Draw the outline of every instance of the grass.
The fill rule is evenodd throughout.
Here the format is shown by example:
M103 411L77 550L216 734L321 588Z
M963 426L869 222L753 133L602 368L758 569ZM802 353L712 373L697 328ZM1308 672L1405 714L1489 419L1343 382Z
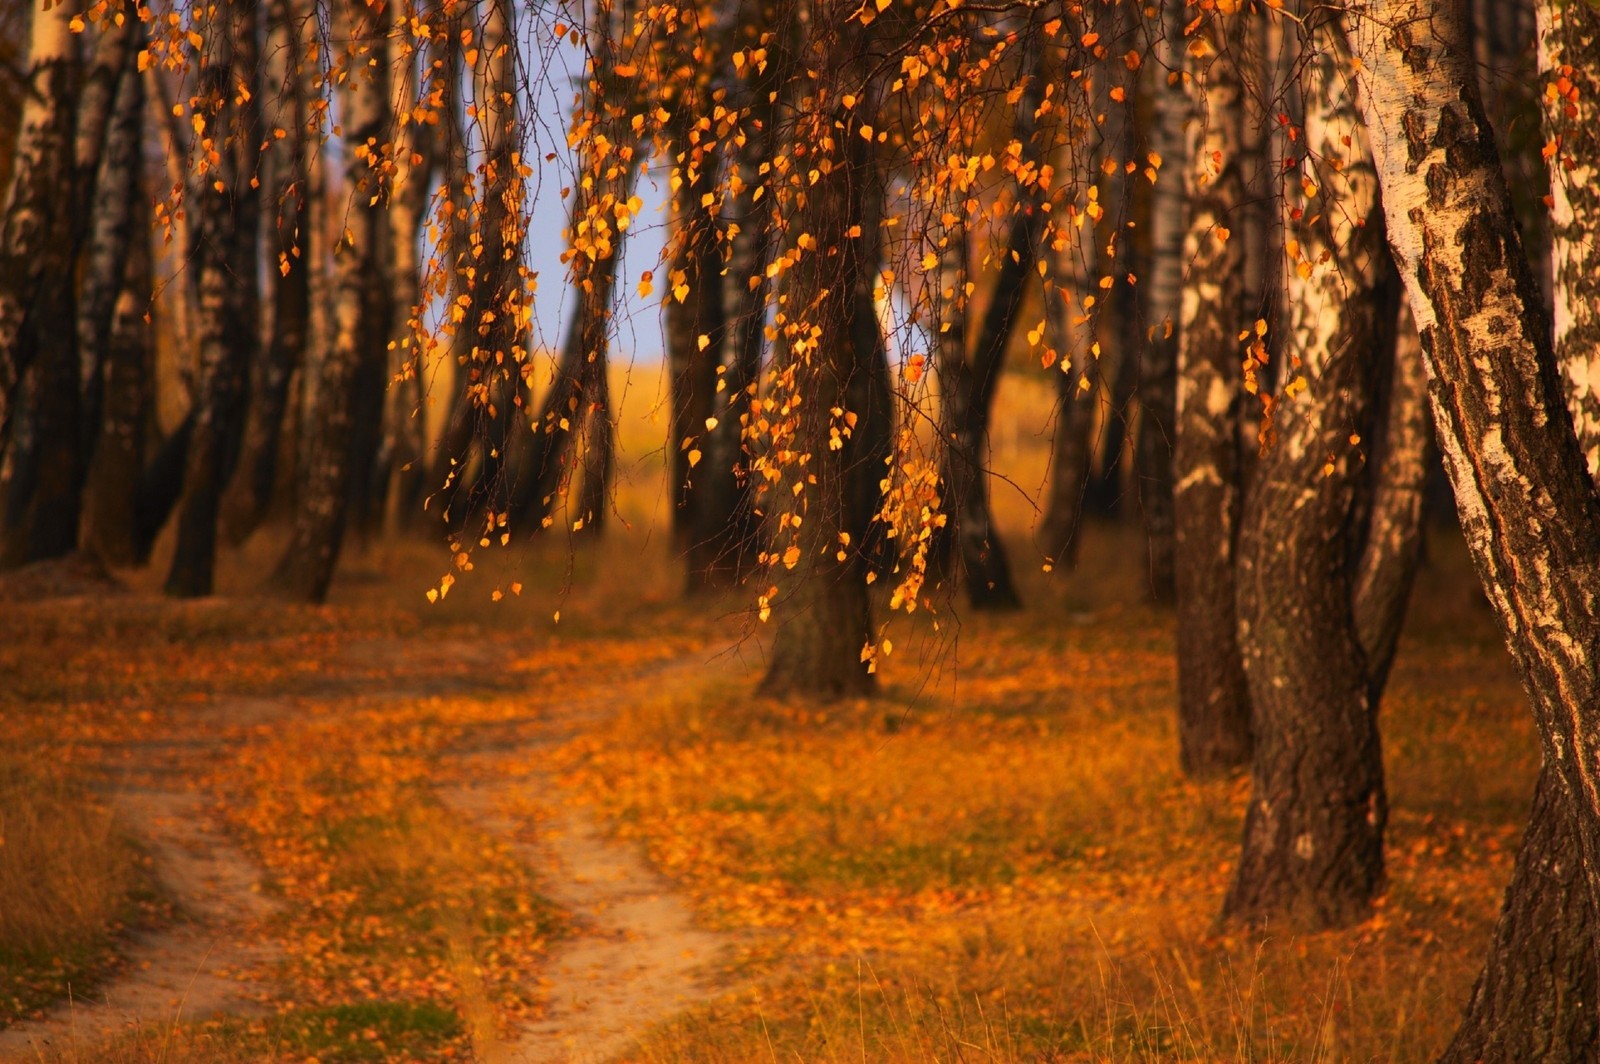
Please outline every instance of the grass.
M1430 1061L1449 1036L1488 942L1538 760L1524 698L1458 543L1436 534L1382 717L1391 804L1388 891L1368 922L1339 932L1246 934L1214 924L1237 851L1247 780L1188 781L1175 769L1173 616L1143 604L1137 533L1089 527L1079 570L1044 575L1023 537L1035 518L1018 492L997 485L997 523L1009 532L1028 610L1008 617L967 616L955 601L888 622L882 697L828 706L751 696L769 624L739 646L745 669L662 685L652 669L748 635L744 599L686 603L651 464L636 464L607 537L480 552L447 599L430 607L422 593L454 564L439 546L400 540L351 547L328 607L308 608L251 597L282 544L270 530L224 560L218 601L174 604L151 596L165 568L124 576L133 594L22 602L0 614L0 703L11 757L85 779L116 777L148 742L199 737L211 745L187 767L232 836L254 858L279 909L267 926L284 959L271 974L272 1019L150 1028L105 1046L64 1047L61 1064L485 1059L487 1039L536 1014L549 944L567 926L513 840L464 821L439 793L464 778L462 750L526 744L547 709L568 702L618 710L574 742L503 766L508 778L554 768L577 795L682 888L704 921L736 935L744 989L714 998L653 1033L631 1059L662 1062L841 1061ZM1043 448L1013 425L997 450L1006 475L1027 488L1043 483ZM529 789L504 816L534 836L551 795ZM233 713L239 699L268 699L279 715L263 722ZM1000 408L1041 413L1043 386ZM35 956L67 957L63 938Z
M68 1040L67 1044L52 1046L38 1055L39 1064L254 1064L285 1059L322 1061L326 1064L361 1064L398 1059L434 1059L463 1033L458 1013L428 1002L376 1002L357 1005L296 1009L267 1021L212 1021L207 1023L141 1026L128 1034L107 1040L88 1041Z
M83 994L107 971L114 959L114 938L132 914L143 879L136 851L122 835L108 809L66 781L28 769L8 757L0 756L0 929L0 1026L30 1013L71 992Z
M748 698L741 689L714 684L628 707L611 724L561 751L568 781L695 897L706 920L746 936L745 961L761 983L661 1030L636 1057L656 1061L878 1061L1431 1060L1449 1037L1486 948L1537 765L1537 746L1520 688L1486 611L1474 601L1468 561L1449 535L1437 538L1383 713L1392 812L1388 890L1369 921L1347 930L1305 935L1290 925L1250 934L1214 923L1236 857L1247 778L1192 782L1176 771L1171 615L1139 605L1134 543L1100 531L1070 585L1025 576L1031 611L1005 618L972 617L921 644L911 629L893 639L914 652L884 668L885 696L836 706ZM974 652L952 664L952 631Z

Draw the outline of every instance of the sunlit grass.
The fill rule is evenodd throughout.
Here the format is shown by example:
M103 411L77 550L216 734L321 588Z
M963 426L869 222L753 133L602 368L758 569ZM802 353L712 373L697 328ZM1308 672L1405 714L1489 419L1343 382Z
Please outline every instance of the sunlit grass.
M329 606L311 609L256 596L283 540L270 528L224 560L218 602L172 603L153 598L165 565L123 576L135 595L27 603L0 617L0 703L18 752L92 779L138 759L119 744L200 736L222 744L200 781L234 837L256 860L280 909L269 925L285 956L271 975L277 1018L140 1031L107 1047L59 1047L63 1061L127 1063L466 1058L537 1008L541 966L562 919L540 896L546 871L449 810L434 789L455 779L457 745L489 735L513 750L554 706L591 708L593 732L557 751L526 752L527 769L559 769L578 794L691 896L705 921L740 936L740 972L753 982L657 1031L636 1056L656 1061L1430 1060L1449 1035L1486 946L1539 756L1529 715L1470 571L1447 536L1433 549L1382 720L1392 804L1389 891L1371 921L1342 933L1242 935L1213 925L1237 852L1245 779L1191 783L1176 770L1172 614L1145 605L1138 531L1088 526L1080 569L1046 574L1027 541L1034 513L1017 492L997 485L997 521L1008 536L1028 611L1002 619L968 615L957 598L891 621L882 697L830 706L753 697L767 625L740 645L736 667L655 683L660 668L746 636L748 588L723 599L688 601L660 478L663 423L630 409L618 517L598 542L562 533L473 553L473 567L436 606L423 596L454 563L444 543L413 536L349 546ZM997 459L1028 490L1042 483L1049 388L1008 379ZM281 717L255 724L228 716L230 698L271 698ZM538 828L538 806L566 797L531 788L516 811Z
M85 994L112 961L114 935L133 914L134 895L143 882L135 854L106 807L94 801L81 789L0 756L0 1025L25 1015L68 993Z
M1195 784L1177 772L1170 616L1140 605L1134 537L1099 538L1066 588L1028 574L1030 601L1050 604L1011 618L949 620L885 669L885 697L834 706L749 698L748 689L715 683L625 708L610 726L562 751L569 779L697 900L707 920L749 935L748 962L768 980L661 1031L638 1058L669 1061L804 1060L1430 1060L1448 1039L1482 958L1538 760L1520 689L1483 613L1461 613L1462 560L1446 540L1435 554L1383 714L1394 808L1389 851L1391 886L1370 921L1346 931L1306 935L1286 926L1257 936L1214 924L1237 852L1246 778Z

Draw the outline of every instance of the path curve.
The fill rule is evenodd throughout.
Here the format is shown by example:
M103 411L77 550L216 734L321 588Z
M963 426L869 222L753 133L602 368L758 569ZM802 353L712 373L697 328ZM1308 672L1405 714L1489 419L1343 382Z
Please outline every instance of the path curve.
M133 935L125 945L120 970L86 996L54 1007L40 1017L0 1030L0 1060L37 1061L47 1050L90 1045L136 1030L151 1030L221 1014L255 1015L264 1013L253 973L276 955L258 929L272 909L260 892L255 866L224 834L213 827L198 793L147 787L127 787L112 796L112 804L122 822L135 832L152 857L159 882L178 907L179 917L171 926Z
M546 1014L502 1044L479 1047L485 1064L594 1064L624 1052L648 1030L718 992L710 969L737 942L732 936L697 927L686 899L644 861L636 847L610 839L549 774L509 776L501 766L565 741L615 716L627 699L727 668L734 655L713 658L702 651L663 664L603 694L565 704L540 721L536 739L471 749L472 735L453 760L455 783L439 786L440 799L489 833L508 842L536 874L546 894L575 917L577 934L555 943L536 977L546 990ZM110 797L121 819L150 851L159 880L183 916L171 926L130 937L119 972L88 997L0 1031L0 1061L35 1061L50 1047L87 1046L136 1029L148 1030L219 1015L263 1015L261 972L278 954L260 927L271 913L252 860L213 824L199 793L178 788L194 778L180 773L183 760L222 748L221 741L137 743L141 785L126 785ZM352 648L352 662L394 666L388 686L362 685L363 695L385 699L427 698L468 689L471 685L453 677L419 681L415 647L403 640L372 640ZM263 725L295 712L292 698L223 699L201 712L212 727ZM532 791L552 810L533 840L507 811ZM430 646L433 654L484 653L482 646Z
M547 991L545 1016L490 1051L496 1064L597 1064L629 1050L649 1030L729 987L718 985L714 965L730 956L738 939L697 925L687 900L643 859L636 845L611 839L550 773L507 774L501 766L510 761L526 766L534 755L599 724L618 712L625 700L648 682L652 695L708 670L701 653L660 666L619 693L566 704L547 721L543 736L520 745L463 753L457 763L476 767L459 775L472 781L440 791L441 800L495 836L510 841L539 874L544 893L576 918L578 934L554 943L542 972ZM506 810L531 793L552 812L532 838Z

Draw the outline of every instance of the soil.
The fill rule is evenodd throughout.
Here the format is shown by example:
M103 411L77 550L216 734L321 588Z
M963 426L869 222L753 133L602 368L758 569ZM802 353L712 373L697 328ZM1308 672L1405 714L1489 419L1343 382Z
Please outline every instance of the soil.
M491 1046L478 1046L480 1058L504 1064L602 1061L627 1050L643 1032L715 992L715 963L735 940L696 925L688 901L649 866L633 846L610 839L592 817L571 802L553 778L508 775L503 765L596 726L616 711L630 686L618 693L570 704L540 724L533 742L509 746L488 731L464 744L439 792L442 799L485 830L509 841L537 875L545 893L568 913L575 933L555 944L545 964L527 977L539 984L547 1005L540 1020ZM274 909L261 890L260 869L223 833L190 781L199 776L195 760L221 756L231 735L301 712L294 699L255 698L219 701L201 711L194 734L179 743L128 743L122 761L139 767L110 796L126 828L151 854L159 884L181 916L169 927L129 938L118 972L83 998L0 1032L0 1060L36 1060L45 1047L90 1044L131 1031L224 1015L260 1015L271 996L270 967L276 953L264 925ZM353 648L349 661L365 697L404 699L432 697L471 685L460 671L446 681L417 668L420 656L461 661L482 649L382 639ZM655 690L703 671L699 655L653 671L645 681ZM508 809L532 792L549 813L535 825L522 824ZM372 691L372 666L387 664L388 685ZM335 675L320 680L331 692L343 682Z

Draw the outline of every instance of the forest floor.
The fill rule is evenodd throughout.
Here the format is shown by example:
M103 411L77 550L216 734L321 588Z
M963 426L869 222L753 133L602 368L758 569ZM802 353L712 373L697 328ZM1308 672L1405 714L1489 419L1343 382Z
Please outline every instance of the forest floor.
M1172 616L1142 604L1133 535L1094 528L1077 575L1025 578L1030 610L1003 618L945 615L934 625L897 622L880 698L827 706L756 698L762 642L746 633L743 601L684 602L669 549L623 532L602 544L485 559L438 605L424 600L440 559L423 546L378 543L349 561L329 607L303 608L239 593L265 560L242 552L218 599L182 604L72 570L24 574L0 587L0 707L8 724L0 757L36 778L86 788L132 845L134 904L106 923L101 961L73 967L44 952L0 954L0 1060L114 1061L638 1060L1427 1060L1448 1036L1488 939L1538 759L1521 693L1454 539L1438 534L1383 714L1392 803L1388 891L1371 921L1344 932L1247 934L1213 926L1237 844L1246 780L1187 781L1174 769Z
M1045 574L1023 536L1011 543L1027 610L1006 616L969 615L958 601L888 620L878 698L825 705L757 696L765 643L783 616L755 624L753 592L691 600L664 524L657 425L637 419L616 513L599 542L561 537L476 554L467 573L440 546L388 539L348 549L327 607L292 606L263 593L282 540L269 531L224 557L215 599L176 603L158 595L165 562L110 578L68 563L0 577L0 1061L89 1064L417 1061L1114 1061L1430 1061L1450 1036L1487 946L1537 771L1538 748L1524 697L1457 536L1435 528L1382 715L1389 797L1388 888L1370 920L1340 932L1243 932L1214 923L1237 854L1247 778L1192 782L1176 770L1174 616L1147 604L1137 531L1091 525L1077 570ZM1049 388L1002 398L1001 410L1039 409L997 427L997 522L1027 530L1036 515L1010 484L1042 485ZM459 579L438 603L424 597L451 570Z

